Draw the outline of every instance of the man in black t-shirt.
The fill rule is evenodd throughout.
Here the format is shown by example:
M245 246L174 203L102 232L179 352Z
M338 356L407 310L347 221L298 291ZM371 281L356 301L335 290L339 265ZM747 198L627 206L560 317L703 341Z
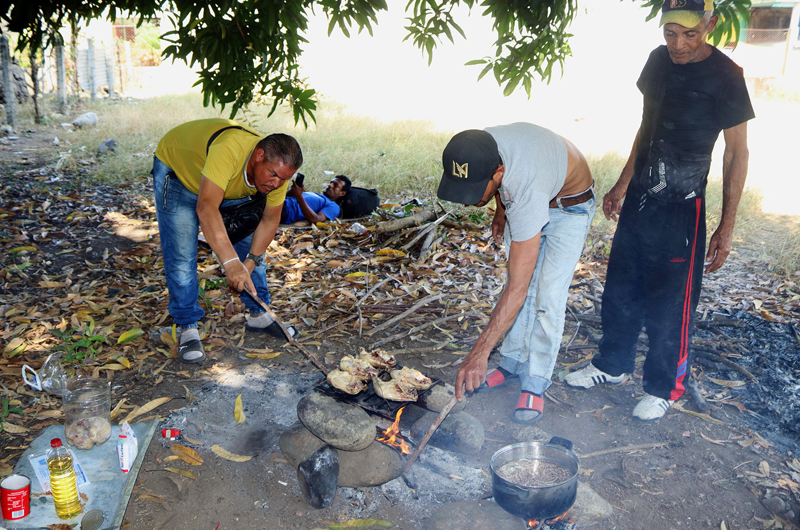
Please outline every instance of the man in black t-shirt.
M649 339L649 350L643 369L644 396L632 411L635 418L645 421L656 421L683 395L691 370L690 353L694 317L706 258L705 273L720 269L730 252L737 207L743 190L748 164L746 125L754 116L741 68L706 41L717 22L711 0L664 0L661 22L667 44L652 51L637 84L644 97L643 117L630 156L617 182L603 199L605 217L619 221L610 256L602 307L603 338L591 365L566 376L566 384L587 389L599 383L621 383L634 370L638 337L644 325ZM725 141L723 164L723 201L721 219L705 253L705 187L712 150L721 130Z

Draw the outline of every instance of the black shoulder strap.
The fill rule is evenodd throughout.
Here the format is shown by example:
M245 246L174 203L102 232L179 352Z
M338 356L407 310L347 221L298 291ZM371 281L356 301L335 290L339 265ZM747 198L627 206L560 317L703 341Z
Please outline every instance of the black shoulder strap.
M250 133L255 135L256 134L240 126L228 126L220 129L213 133L209 139L207 144L206 151L207 156L211 145L218 136L223 132L230 129L236 129L243 130Z

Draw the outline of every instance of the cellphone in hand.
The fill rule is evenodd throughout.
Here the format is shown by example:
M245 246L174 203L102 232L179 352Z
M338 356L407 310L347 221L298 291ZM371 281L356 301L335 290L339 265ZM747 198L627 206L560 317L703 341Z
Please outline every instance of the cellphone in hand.
M298 173L295 179L295 183L297 186L302 187L303 185L305 175L301 173Z

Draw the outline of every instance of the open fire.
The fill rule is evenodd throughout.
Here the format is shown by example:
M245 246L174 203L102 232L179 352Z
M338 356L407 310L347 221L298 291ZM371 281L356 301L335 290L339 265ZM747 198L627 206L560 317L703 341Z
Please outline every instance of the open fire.
M545 528L545 524L550 530L576 530L577 527L571 519L567 517L567 511L566 513L549 519L543 520L532 519L528 521L528 527L532 530L537 530Z
M383 431L381 436L376 440L390 446L398 448L402 454L406 455L410 454L409 448L399 431L399 424L402 413L405 407L403 407L398 410L394 421L390 427Z

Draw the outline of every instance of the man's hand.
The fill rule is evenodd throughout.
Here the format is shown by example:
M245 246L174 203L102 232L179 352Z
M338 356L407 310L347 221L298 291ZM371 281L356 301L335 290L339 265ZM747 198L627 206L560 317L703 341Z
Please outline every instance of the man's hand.
M493 219L492 224L492 236L494 240L498 246L502 246L502 241L504 233L506 222L506 218L504 214L500 215L498 214L500 210L497 210Z
M618 216L621 210L624 197L625 197L627 189L627 183L623 188L618 181L605 195L603 201L603 209L606 219L613 219L614 222L618 221Z
M707 264L705 271L706 274L718 270L725 262L732 248L732 230L728 230L720 226L714 233L710 240L707 253L705 260Z
M462 401L463 397L462 386L465 386L467 392L472 392L480 386L484 382L488 366L488 359L480 355L475 355L474 349L462 363L458 372L455 384L455 395L458 401Z
M304 192L304 185L299 185L295 182L293 182L288 190L288 194L297 199L301 197Z
M256 289L250 277L252 272L240 261L236 259L227 263L224 267L226 277L229 287L239 292L245 289L252 294L256 295Z

